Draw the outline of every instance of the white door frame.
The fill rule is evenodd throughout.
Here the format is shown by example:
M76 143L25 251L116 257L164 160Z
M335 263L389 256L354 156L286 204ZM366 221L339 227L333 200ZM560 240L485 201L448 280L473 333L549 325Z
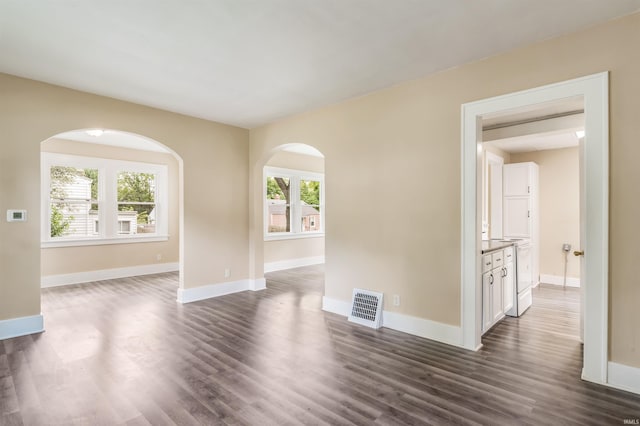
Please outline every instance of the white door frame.
M489 151L485 151L485 177L486 183L484 204L489 204L488 200L490 200L491 207L487 213L487 219L490 224L488 235L489 239L496 238L501 238L504 236L503 231L503 209L502 196L503 188L502 175L500 175L497 191L499 193L500 197L497 202L492 195L496 193L496 178L490 169L497 164L501 171L504 164L504 159L501 157ZM496 224L499 224L499 232L495 232ZM497 210L493 208L497 206Z
M584 167L586 181L585 186L586 223L580 225L586 227L586 240L581 242L584 257L586 276L581 277L581 284L584 288L585 296L583 309L584 323L584 351L582 379L603 384L607 383L608 339L608 241L609 182L608 71L589 76L483 100L462 105L462 233L461 307L462 346L475 351L481 347L482 300L481 281L481 241L480 236L481 218L479 205L481 190L481 144L482 140L481 117L491 113L583 95L585 114L585 143L584 156L580 160Z

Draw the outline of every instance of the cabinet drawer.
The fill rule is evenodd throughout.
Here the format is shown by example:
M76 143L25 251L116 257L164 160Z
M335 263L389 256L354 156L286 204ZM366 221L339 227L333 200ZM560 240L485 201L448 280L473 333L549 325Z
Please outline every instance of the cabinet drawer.
M503 250L500 250L493 253L492 254L492 267L494 268L503 266L504 262L504 254Z
M513 262L514 258L514 251L513 247L509 247L504 249L504 264L506 264L510 262Z
M482 272L484 273L490 271L493 267L492 258L492 254L487 254L489 255L484 255L482 258Z

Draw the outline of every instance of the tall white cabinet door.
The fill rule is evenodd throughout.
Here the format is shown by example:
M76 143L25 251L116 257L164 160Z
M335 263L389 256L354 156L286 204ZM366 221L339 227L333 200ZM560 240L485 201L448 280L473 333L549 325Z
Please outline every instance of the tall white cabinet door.
M531 163L516 163L503 166L503 197L520 196L529 196L531 189L531 169L529 165Z
M503 317L503 282L501 274L502 270L503 269L499 268L493 270L493 274L494 278L491 291L492 304L491 308L492 314L492 324L494 324L498 321Z
M494 279L492 272L487 272L482 275L482 290L483 288L482 297L482 333L486 332L493 324L492 311L492 295L491 290L492 286L492 282Z
M513 262L509 262L505 264L505 275L503 278L503 312L507 313L507 312L513 308L514 300L515 283Z
M512 237L531 238L530 197L508 197L503 199L504 215L503 219L504 235L506 237Z

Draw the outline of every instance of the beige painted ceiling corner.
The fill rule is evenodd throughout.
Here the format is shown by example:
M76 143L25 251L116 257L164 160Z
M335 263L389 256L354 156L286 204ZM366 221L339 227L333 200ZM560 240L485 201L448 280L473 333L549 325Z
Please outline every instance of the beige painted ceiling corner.
M276 0L254 1L245 0L179 1L128 0L67 2L25 0L0 3L0 72L11 74L224 123L251 128L291 115L371 92L395 84L542 40L568 33L640 10L640 0L495 0L471 1L411 0L396 2L385 0Z

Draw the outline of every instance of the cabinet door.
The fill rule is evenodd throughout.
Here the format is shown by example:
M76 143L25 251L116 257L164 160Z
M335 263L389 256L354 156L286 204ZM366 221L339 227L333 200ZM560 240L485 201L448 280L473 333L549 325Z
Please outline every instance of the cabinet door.
M503 197L518 196L528 196L531 189L531 170L530 163L517 163L513 164L508 164L503 166Z
M514 237L531 238L530 197L512 197L510 198L505 198L503 203L504 209L503 224L505 237Z
M491 302L492 317L491 324L494 324L498 321L503 317L503 297L502 272L502 268L498 268L493 270L493 276L494 278L491 290L491 294L492 304Z
M505 274L502 281L503 287L503 312L506 313L512 309L514 301L514 289L515 285L514 274L513 262L509 262L504 266Z
M492 297L491 290L492 286L493 276L492 272L487 272L482 275L482 333L486 332L491 326L493 324L492 319L492 311L491 307Z

